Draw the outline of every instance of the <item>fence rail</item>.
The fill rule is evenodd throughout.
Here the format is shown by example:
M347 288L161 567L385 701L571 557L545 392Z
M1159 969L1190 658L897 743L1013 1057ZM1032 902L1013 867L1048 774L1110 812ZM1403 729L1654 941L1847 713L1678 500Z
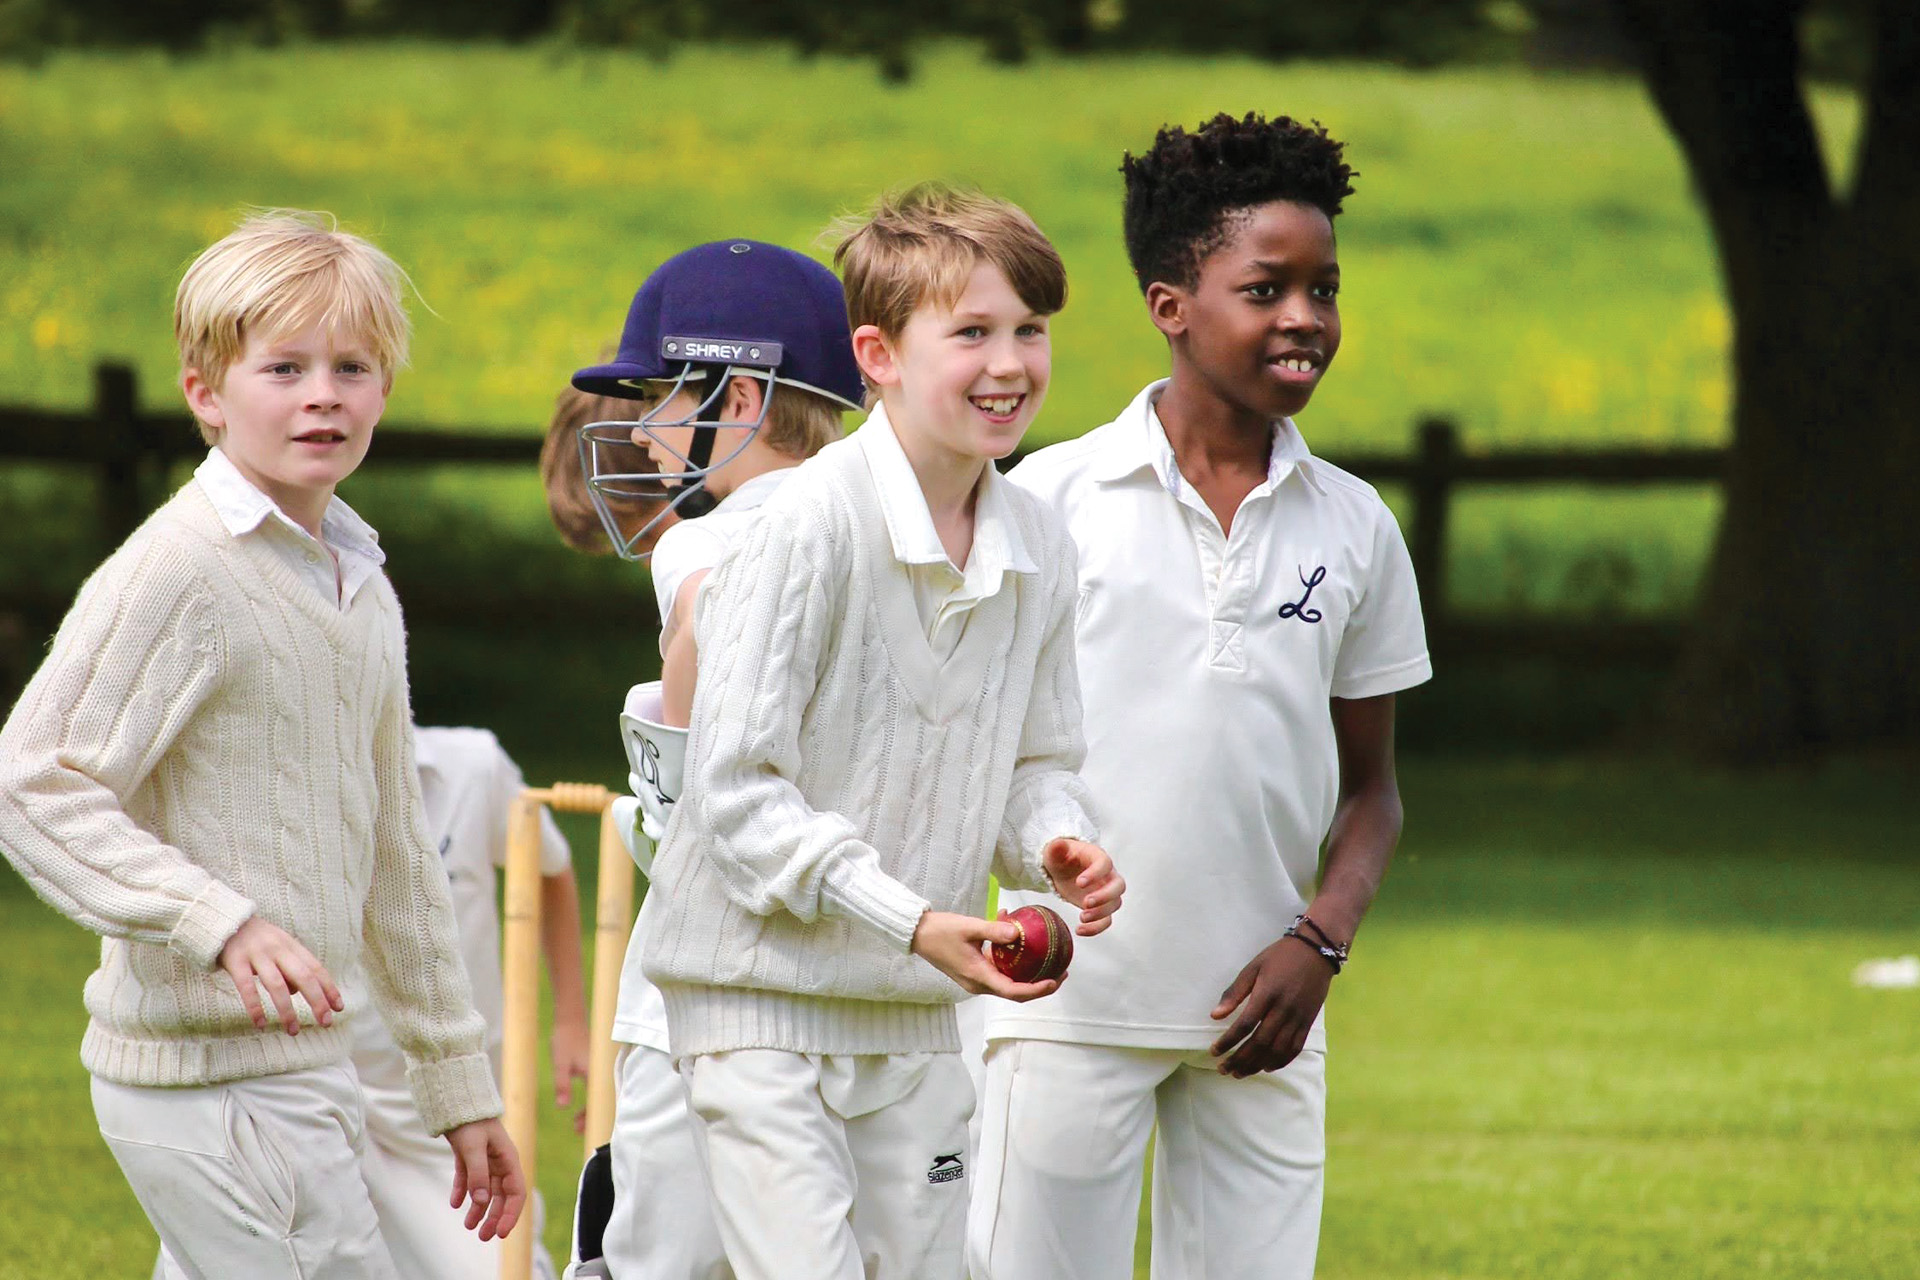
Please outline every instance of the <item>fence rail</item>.
M1655 658L1672 652L1684 629L1675 623L1470 620L1452 617L1445 606L1446 551L1451 501L1461 487L1551 484L1615 487L1719 483L1727 457L1720 449L1511 450L1488 454L1465 452L1453 422L1437 417L1420 422L1413 454L1331 453L1328 460L1372 482L1406 485L1411 498L1408 540L1435 649L1512 654L1609 654ZM197 458L205 451L186 411L142 411L134 370L110 362L94 369L94 403L89 410L67 411L0 405L0 460L51 462L89 468L97 476L99 533L103 551L119 544L160 498L167 467ZM379 430L378 466L533 466L542 442L533 436L504 436L429 425L384 422ZM43 601L0 600L0 607L33 609Z

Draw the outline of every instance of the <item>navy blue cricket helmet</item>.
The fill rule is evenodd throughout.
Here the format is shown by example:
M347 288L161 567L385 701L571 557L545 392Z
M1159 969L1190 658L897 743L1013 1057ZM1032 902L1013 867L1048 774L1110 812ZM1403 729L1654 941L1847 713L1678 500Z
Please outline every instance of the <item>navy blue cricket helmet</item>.
M701 245L673 256L652 272L633 298L615 360L576 371L571 383L584 393L658 401L638 422L590 422L579 433L583 470L592 500L619 555L632 560L645 557L633 550L671 512L690 519L711 510L716 501L704 486L710 474L739 453L762 425L780 386L808 391L849 409L861 409L865 387L853 356L843 290L830 269L797 252L763 242L735 238ZM724 424L748 429L739 446L722 459L712 457L729 378L748 376L762 382L761 411L756 421ZM640 473L619 470L618 459L628 457L636 425L683 468ZM608 500L658 503L661 509L635 534L625 535ZM660 414L681 390L690 390L696 406L671 420ZM684 454L656 429L694 426L691 445Z

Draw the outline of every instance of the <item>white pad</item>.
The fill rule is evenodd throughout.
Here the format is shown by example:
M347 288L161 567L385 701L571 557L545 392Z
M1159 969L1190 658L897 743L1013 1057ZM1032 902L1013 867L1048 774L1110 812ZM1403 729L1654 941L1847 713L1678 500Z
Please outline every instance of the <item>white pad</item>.
M631 687L620 716L621 737L630 765L629 784L642 809L641 831L657 847L682 787L688 730L664 725L661 682L653 681ZM651 849L643 856L637 840L629 847L642 871L650 875Z

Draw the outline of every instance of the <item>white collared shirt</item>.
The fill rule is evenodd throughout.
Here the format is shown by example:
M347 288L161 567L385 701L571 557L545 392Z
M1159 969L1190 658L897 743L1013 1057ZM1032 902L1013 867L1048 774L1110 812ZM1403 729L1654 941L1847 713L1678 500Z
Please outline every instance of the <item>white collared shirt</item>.
M1221 1031L1208 1013L1245 964L1278 938L1313 893L1320 851L1337 803L1339 776L1330 700L1392 693L1429 679L1430 668L1411 562L1395 519L1370 485L1310 454L1291 421L1277 422L1267 478L1246 496L1226 532L1180 473L1154 408L1164 381L1147 387L1114 422L1027 459L1010 477L1064 516L1080 550L1076 636L1088 753L1082 772L1101 814L1102 842L1129 883L1126 901L1107 933L1077 942L1073 981L1043 1002L991 1002L987 1034L1159 1048L1202 1049ZM1003 904L1034 900L1031 895L1005 894Z
M505 867L510 816L513 803L525 785L523 775L491 731L475 728L416 727L413 734L426 828L447 872L462 954L467 966L476 1007L488 1024L488 1050L498 1071L503 1037L503 997L496 869ZM540 875L557 876L570 868L570 848L548 809L540 808Z
M674 606L682 586L694 573L714 568L738 538L757 519L759 507L794 473L790 466L759 474L741 483L704 516L679 520L662 533L648 562L653 581L662 627L658 646L663 656L679 626L691 620L676 617Z
M228 532L235 537L259 536L299 581L308 583L324 599L342 610L349 606L360 588L379 571L386 558L377 541L377 533L338 496L331 499L321 521L322 538L316 538L279 509L277 505L247 479L217 445L197 468L194 475Z
M852 439L860 446L876 488L895 557L907 570L913 586L917 613L935 655L944 662L959 644L972 610L998 592L1007 573L1032 573L1036 570L1007 508L1006 481L990 463L984 469L976 495L974 536L964 572L954 565L939 537L922 489L882 405L876 407Z

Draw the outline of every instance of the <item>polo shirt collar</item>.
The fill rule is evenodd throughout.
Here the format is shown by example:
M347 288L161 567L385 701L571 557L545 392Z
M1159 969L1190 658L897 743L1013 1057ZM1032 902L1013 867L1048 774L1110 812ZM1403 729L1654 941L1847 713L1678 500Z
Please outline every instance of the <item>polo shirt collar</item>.
M314 536L280 510L275 503L248 480L218 446L214 446L194 473L228 533L237 538L253 532L271 520L310 542ZM343 553L359 556L379 567L386 557L378 545L377 533L342 500L335 495L324 512L321 524L322 539L327 545Z
M877 405L851 439L861 450L873 479L895 558L905 565L951 564L950 558L936 531L922 488L882 406ZM967 578L991 579L1004 572L1037 573L1016 523L1005 488L1008 483L990 462L984 469L978 492L973 545L968 557Z
M1112 482L1149 470L1171 494L1178 496L1185 487L1154 405L1169 382L1161 378L1145 387L1116 420L1121 429L1112 434L1091 472L1096 481ZM1316 492L1325 494L1323 480L1316 474L1317 463L1293 420L1284 417L1275 421L1273 443L1269 458L1267 488L1276 489L1290 471L1297 471Z

